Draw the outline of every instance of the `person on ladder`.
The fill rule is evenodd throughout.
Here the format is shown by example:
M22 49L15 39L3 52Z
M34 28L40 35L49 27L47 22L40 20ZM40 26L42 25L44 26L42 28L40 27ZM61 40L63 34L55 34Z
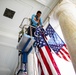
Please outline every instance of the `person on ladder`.
M37 11L36 15L34 14L32 15L31 20L31 25L34 27L31 27L32 33L33 38L34 36L35 28L40 25L42 26L43 23L42 20L41 16L42 12L41 11ZM28 35L32 34L30 32L30 26L28 29Z

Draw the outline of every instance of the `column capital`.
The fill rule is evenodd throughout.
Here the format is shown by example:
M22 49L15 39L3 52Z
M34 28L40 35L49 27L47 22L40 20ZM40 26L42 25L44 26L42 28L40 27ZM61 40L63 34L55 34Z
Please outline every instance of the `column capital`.
M55 11L54 12L54 17L57 18L58 18L61 13L67 12L68 13L76 12L76 11L75 11L76 7L71 1L67 0L61 0L63 1L59 4L58 5ZM76 13L75 13L75 14L76 14Z

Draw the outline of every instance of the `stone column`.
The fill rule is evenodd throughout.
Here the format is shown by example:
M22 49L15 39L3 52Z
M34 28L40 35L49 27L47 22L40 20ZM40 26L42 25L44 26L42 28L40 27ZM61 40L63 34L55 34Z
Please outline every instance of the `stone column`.
M55 16L59 21L62 32L67 45L69 53L70 53L71 59L76 73L76 6L68 0L64 0L58 5L57 9L56 9L54 14Z

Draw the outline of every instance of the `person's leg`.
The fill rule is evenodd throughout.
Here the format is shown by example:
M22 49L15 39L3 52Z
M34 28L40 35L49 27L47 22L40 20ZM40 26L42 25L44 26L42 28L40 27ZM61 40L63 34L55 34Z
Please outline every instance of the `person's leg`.
M33 38L34 36L35 28L32 28L31 26L32 34ZM30 26L28 29L28 33L27 34L31 36Z
M35 28L32 28L32 35L34 38L35 34L34 36Z
M30 27L28 27L28 31L27 34L30 35Z

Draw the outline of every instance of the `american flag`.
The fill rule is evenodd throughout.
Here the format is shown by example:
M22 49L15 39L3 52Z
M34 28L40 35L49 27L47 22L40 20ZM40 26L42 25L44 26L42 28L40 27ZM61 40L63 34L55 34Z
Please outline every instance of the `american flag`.
M50 24L49 24L46 29L47 35L48 33L47 40L49 47L54 51L52 52L57 54L57 56L59 56L61 58L66 59L64 60L70 61L70 56L68 51L66 47L66 45L56 32Z
M36 30L35 35L35 40L37 41L35 41L37 45L38 49L37 56L38 60L39 74L40 75L61 75L61 74L57 65L54 59L50 49L45 39L45 35L43 35L43 31L44 29L40 27L39 26Z

